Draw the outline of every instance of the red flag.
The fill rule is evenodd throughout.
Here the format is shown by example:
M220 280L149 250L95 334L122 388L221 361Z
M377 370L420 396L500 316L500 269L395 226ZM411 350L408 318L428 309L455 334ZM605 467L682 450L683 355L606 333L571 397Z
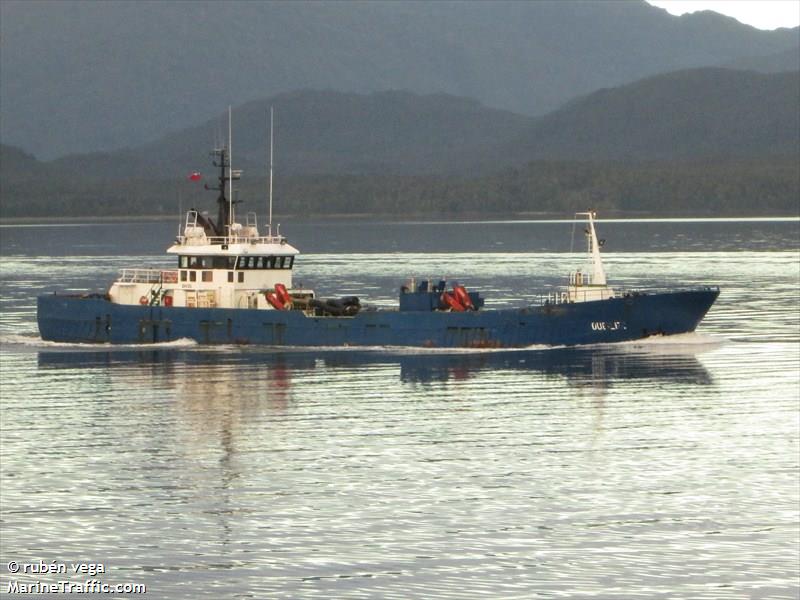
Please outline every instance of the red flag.
M200 172L196 171L193 171L188 177L189 180L194 181L199 181L202 177Z

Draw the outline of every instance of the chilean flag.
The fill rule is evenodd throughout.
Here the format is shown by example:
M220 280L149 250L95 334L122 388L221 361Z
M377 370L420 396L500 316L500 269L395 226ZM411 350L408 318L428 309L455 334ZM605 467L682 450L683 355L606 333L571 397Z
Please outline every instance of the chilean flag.
M200 172L198 171L193 171L188 177L189 180L194 181L199 181L202 177Z

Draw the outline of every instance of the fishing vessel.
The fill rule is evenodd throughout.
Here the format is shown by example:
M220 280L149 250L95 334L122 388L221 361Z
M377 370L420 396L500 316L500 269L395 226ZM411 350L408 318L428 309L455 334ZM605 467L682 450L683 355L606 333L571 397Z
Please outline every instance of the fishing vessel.
M47 293L37 298L37 322L43 341L82 343L143 344L189 339L205 344L260 344L274 346L385 346L494 348L539 345L573 345L618 342L694 331L720 293L717 286L656 292L618 290L608 285L595 224L597 215L592 210L575 215L584 220L590 268L569 273L562 290L540 295L538 302L515 308L487 309L482 294L443 280L410 278L399 287L398 305L392 309L371 307L354 296L321 298L314 290L294 285L293 272L300 252L272 227L272 159L270 163L269 217L264 231L260 233L255 213L246 214L243 224L236 219L233 183L242 173L232 168L230 121L228 143L213 152L215 166L219 169L217 187L207 188L218 191L216 220L194 208L187 212L180 233L166 252L176 260L173 269L147 268L123 269L107 291L81 294Z

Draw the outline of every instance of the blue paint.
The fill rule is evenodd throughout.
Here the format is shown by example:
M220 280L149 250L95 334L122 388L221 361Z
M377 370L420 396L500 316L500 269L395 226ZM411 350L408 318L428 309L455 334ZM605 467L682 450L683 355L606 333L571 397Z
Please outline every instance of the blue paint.
M438 294L427 291L400 295L413 297L398 310L363 311L351 317L308 316L301 311L123 305L111 303L102 296L44 295L37 299L37 321L42 338L49 341L93 343L154 343L186 338L205 344L259 344L279 346L346 346L487 347L521 347L533 345L573 345L627 341L658 334L679 334L693 331L719 295L717 287L692 290L630 295L588 302L539 305L513 309L448 312L432 310L432 299Z

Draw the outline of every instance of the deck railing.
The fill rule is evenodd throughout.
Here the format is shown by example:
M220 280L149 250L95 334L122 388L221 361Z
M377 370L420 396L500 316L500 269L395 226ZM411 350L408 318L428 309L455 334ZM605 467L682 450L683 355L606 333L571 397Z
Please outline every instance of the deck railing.
M285 244L287 239L283 236L278 235L266 236L249 236L245 235L237 236L205 236L207 235L193 236L182 235L177 237L178 244L183 245L204 245L208 244L213 245L238 244Z
M676 288L665 286L654 287L643 290L633 290L615 289L615 298L624 298L657 294L702 291L715 291L719 292L719 286L714 285L712 286L700 286L680 288ZM599 298L590 298L591 290L580 290L574 293L571 299L569 291L554 291L548 294L542 294L535 298L531 305L544 305L565 304L579 301L594 300Z
M148 284L171 283L177 283L179 271L175 270L145 269L126 269L121 271L118 281L124 283L144 283Z

